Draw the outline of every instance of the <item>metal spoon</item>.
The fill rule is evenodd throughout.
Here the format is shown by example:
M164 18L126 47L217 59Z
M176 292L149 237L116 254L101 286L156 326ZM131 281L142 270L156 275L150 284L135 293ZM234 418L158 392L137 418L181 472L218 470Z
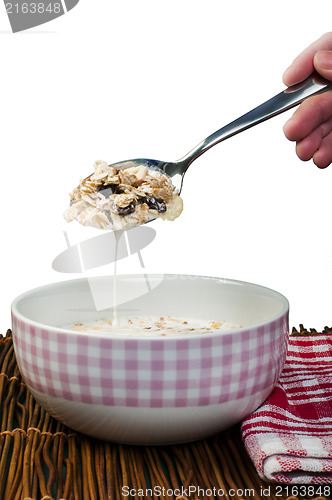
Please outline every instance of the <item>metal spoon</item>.
M283 91L275 96L217 131L205 139L181 159L175 162L167 162L143 158L124 161L110 165L118 169L124 169L136 166L146 165L149 169L161 170L171 178L173 183L180 193L182 188L183 180L184 175L191 163L212 147L221 142L231 137L289 109L299 104L305 99L316 94L332 89L332 83L326 80L317 74L313 74L306 80L296 85L287 88Z

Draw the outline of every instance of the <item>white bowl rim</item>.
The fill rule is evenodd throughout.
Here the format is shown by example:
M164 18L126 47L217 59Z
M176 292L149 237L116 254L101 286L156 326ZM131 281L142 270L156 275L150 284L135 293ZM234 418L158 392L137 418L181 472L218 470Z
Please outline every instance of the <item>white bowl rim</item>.
M141 336L116 333L102 332L77 331L45 324L28 318L18 311L18 306L19 302L27 298L32 293L36 293L53 287L62 285L69 286L73 283L83 282L87 282L87 278L83 277L55 282L39 286L22 293L15 298L11 305L11 310L15 317L25 323L37 328L43 328L49 331L60 334L65 334L76 337L78 335L86 337L98 337L103 338L127 340L135 340L141 342L162 341L164 342L185 339L202 338L202 335L196 334L187 334L183 336L167 336L145 337ZM222 282L222 283L243 286L250 286L269 293L271 295L281 300L283 306L281 311L267 320L244 327L233 329L225 329L219 332L204 333L204 338L215 337L221 335L236 335L252 329L256 329L279 319L289 312L289 301L283 294L271 288L250 282L233 279L202 275L161 273L156 273L148 275L155 278L165 277L166 278L194 279L198 278ZM139 278L144 277L144 273L138 274L119 274L116 278ZM91 278L108 278L112 276L96 276Z

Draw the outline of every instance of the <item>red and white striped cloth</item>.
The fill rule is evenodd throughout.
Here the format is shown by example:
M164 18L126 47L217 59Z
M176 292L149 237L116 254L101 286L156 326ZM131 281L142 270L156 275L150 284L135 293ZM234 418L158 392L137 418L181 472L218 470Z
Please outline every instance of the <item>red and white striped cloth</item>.
M275 388L265 403L242 423L242 436L247 450L259 474L263 479L280 483L301 484L332 484L332 335L317 335L313 336L291 336L284 370Z

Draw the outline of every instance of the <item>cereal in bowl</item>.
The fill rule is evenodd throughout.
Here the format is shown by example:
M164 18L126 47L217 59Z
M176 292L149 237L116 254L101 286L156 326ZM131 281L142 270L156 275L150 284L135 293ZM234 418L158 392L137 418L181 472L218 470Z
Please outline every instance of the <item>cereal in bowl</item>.
M86 322L76 322L65 326L66 329L82 332L108 333L123 334L131 336L146 336L151 337L180 336L217 333L223 330L231 330L241 328L239 325L224 321L209 321L197 319L173 317L169 316L131 316L129 317L121 317L115 324L114 319L106 318L102 318Z

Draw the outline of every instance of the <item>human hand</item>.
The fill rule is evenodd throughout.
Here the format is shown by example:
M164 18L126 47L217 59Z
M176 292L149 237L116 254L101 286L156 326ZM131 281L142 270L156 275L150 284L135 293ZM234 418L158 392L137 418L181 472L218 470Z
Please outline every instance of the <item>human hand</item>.
M332 163L332 89L324 93L305 99L284 126L284 133L288 140L296 142L296 152L299 158L304 161L309 161L312 157L314 164L320 168L324 168ZM312 74L315 70L326 79L332 81L332 31L324 35L304 50L293 62L283 75L283 80L286 85L290 86L300 82Z

